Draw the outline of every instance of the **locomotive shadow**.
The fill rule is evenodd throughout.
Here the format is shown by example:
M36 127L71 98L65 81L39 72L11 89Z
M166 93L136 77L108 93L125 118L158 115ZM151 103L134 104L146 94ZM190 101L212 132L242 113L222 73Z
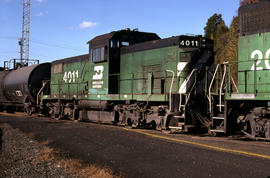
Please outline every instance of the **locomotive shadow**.
M1 128L0 129L0 153L2 149L2 142L3 132Z

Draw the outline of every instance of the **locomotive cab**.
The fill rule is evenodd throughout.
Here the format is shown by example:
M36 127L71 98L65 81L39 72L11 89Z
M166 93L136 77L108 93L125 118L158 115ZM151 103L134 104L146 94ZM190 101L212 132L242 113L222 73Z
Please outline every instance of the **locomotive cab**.
M89 59L91 63L90 65L91 77L92 81L90 85L90 94L119 94L119 84L120 62L120 50L123 46L127 46L142 42L160 39L159 36L154 33L140 32L136 30L131 31L129 28L124 30L116 31L96 37L88 42L89 46Z

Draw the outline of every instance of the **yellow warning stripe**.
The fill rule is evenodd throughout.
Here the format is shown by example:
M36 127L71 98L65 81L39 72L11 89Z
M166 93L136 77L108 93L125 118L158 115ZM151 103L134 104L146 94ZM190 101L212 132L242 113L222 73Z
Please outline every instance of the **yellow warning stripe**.
M255 153L238 150L231 149L220 147L208 145L200 143L189 141L181 139L172 138L164 136L156 135L152 134L139 130L133 130L125 128L123 129L132 132L134 132L138 133L152 137L166 140L170 141L174 141L175 142L188 144L198 146L210 149L219 151L232 153L239 154L247 156L250 156L259 158L270 159L270 156L261 154L257 154Z

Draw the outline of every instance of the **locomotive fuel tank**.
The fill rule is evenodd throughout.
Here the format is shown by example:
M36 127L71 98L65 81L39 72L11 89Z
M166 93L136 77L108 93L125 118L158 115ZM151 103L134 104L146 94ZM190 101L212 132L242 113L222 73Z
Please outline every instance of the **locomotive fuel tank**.
M2 103L6 103L23 104L26 102L29 102L36 103L36 98L39 91L42 86L42 81L45 80L49 80L50 78L50 68L51 64L49 63L42 63L44 64L39 64L26 67L24 67L14 70L10 71L1 77L3 75L0 75L1 79L2 77L1 84L1 88L0 94Z

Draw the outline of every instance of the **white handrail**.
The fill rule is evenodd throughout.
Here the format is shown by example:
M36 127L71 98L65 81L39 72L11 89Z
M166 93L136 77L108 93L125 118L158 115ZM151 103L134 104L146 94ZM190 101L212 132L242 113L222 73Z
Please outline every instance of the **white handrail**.
M42 91L49 81L43 81L42 86L42 87L37 94L37 105L39 105L39 96Z
M231 75L231 79L234 86L237 92L238 94L239 92L239 91L235 82L232 76Z
M170 70L166 70L166 72L169 72L173 74L172 79L171 85L170 88L170 97L169 101L170 109L169 107L170 111L172 111L172 105L171 107L172 103L172 100L171 102L172 98L172 89L174 81L175 74L174 71Z
M211 97L211 92L212 86L216 76L217 72L219 68L219 64L217 64L213 77L209 86L208 96L209 104L209 112L212 113L212 111L211 104L212 106Z
M224 67L224 71L221 84L220 83L219 96L219 110L221 113L222 109L222 100L221 102L222 98L222 92L225 79L226 75L226 71L227 69L225 64Z

